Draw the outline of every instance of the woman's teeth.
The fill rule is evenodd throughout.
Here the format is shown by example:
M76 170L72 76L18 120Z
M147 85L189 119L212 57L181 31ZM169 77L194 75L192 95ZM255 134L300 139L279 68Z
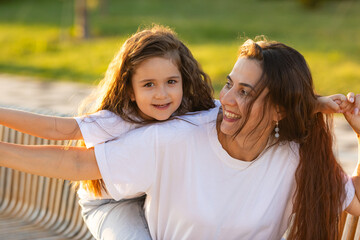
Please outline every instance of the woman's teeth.
M238 119L242 116L234 114L226 111L224 111L225 116L230 119Z

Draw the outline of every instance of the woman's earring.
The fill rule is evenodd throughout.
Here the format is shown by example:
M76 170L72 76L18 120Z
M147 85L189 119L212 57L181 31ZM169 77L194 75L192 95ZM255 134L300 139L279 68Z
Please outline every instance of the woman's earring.
M279 138L280 135L279 132L278 120L276 123L276 126L274 130L275 130L275 138Z

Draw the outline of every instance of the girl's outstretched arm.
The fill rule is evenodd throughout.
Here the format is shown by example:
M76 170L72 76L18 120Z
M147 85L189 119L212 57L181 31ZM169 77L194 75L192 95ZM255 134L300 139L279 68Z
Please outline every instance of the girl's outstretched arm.
M81 147L48 146L27 146L0 142L0 166L11 168L29 173L43 176L76 181L81 180L91 180L100 179L101 175L98 167L93 149L88 149Z
M75 119L62 117L49 116L37 114L16 110L4 108L0 108L0 124L19 131L32 135L43 138L55 140L76 140L83 139L81 132Z

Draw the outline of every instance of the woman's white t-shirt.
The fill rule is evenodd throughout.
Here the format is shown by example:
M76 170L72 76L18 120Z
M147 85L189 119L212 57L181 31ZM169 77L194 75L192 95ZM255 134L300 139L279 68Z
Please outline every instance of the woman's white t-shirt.
M295 188L295 180L294 175L299 160L297 143L289 143L270 147L251 163L232 158L222 147L217 138L216 121L218 107L192 116L187 116L187 121L181 120L174 120L133 130L124 136L120 136L117 140L95 145L95 152L98 165L110 195L117 200L145 192L147 196L145 204L145 213L153 239L281 239L288 226L292 208L292 199ZM347 196L344 207L350 203L354 195L354 188L350 179L346 185Z

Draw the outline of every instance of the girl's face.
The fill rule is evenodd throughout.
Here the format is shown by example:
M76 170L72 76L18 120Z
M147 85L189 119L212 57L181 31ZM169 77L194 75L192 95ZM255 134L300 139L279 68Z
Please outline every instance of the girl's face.
M140 110L140 114L142 118L150 120L154 119L157 120L166 120L177 110L181 103L183 95L182 82L182 77L177 65L169 58L161 57L153 57L143 61L138 65L132 78L132 87L133 91L131 94L131 100L136 102L138 107Z
M235 64L232 72L228 75L226 84L220 92L220 100L223 110L223 118L220 126L220 130L223 134L232 136L242 125L246 119L247 110L246 106L256 94L256 90L255 86L261 77L262 73L262 69L259 62L255 60L244 58L239 58ZM241 132L238 136L246 136L254 130L255 137L258 138L267 132L271 132L274 126L271 122L271 120L276 121L276 111L271 107L265 111L263 115L264 98L268 91L266 88L254 102L249 118Z

